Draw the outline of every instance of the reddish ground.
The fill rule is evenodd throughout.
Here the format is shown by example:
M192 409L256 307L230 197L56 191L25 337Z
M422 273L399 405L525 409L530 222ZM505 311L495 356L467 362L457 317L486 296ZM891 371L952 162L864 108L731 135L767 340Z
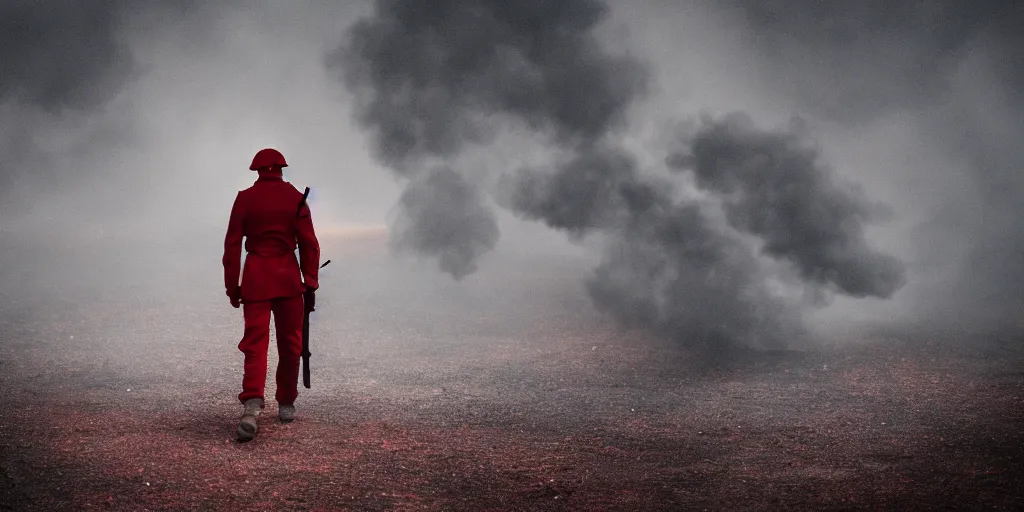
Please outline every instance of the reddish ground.
M269 402L256 440L243 444L234 441L241 354L235 349L242 321L220 292L216 273L195 282L171 280L94 296L89 304L70 295L6 304L0 317L0 389L8 402L0 422L0 508L15 510L563 510L1022 509L1024 505L1024 359L1019 339L875 339L809 352L747 353L711 364L639 332L619 329L590 310L575 273L555 267L458 284L382 264L376 267L341 264L324 281L314 325L313 389L300 391L298 420L285 426L276 422L276 404Z

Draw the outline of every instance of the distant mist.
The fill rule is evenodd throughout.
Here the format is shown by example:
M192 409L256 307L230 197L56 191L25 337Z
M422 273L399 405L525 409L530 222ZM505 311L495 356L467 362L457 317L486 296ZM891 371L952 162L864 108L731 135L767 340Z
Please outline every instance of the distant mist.
M162 0L158 2L5 2L0 8L0 40L9 56L0 63L0 282L8 302L25 289L38 296L73 288L99 296L181 284L183 276L216 274L231 198L255 179L246 166L257 149L275 146L290 160L284 177L300 188L311 185L315 223L325 231L388 224L392 252L422 258L461 287L487 281L498 301L507 254L579 254L589 272L574 290L607 316L693 347L788 347L834 324L973 329L1019 336L1024 323L1024 217L1018 204L1024 190L1024 123L1023 6L1015 2L724 2L471 0L426 2L407 0L245 4Z

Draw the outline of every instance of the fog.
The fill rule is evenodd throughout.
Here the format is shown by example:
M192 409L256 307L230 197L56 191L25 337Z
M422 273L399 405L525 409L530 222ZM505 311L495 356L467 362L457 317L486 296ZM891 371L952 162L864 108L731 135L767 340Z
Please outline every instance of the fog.
M338 285L431 290L499 301L524 264L564 273L566 289L608 317L680 342L783 347L863 336L868 328L1019 332L1024 288L1024 217L1015 205L1024 189L1019 56L1022 8L1011 2L914 4L873 2L825 8L814 2L777 3L601 2L581 0L550 8L535 2L438 2L435 10L404 1L271 3L113 2L70 8L63 3L7 2L0 9L0 40L8 56L0 68L0 289L5 313L70 292L102 301L114 294L211 299L218 295L223 232L235 192L252 184L249 161L260 148L277 147L290 162L284 176L299 189L311 185L310 207ZM385 265L344 248L383 242L386 227L396 261ZM478 16L474 33L453 30L467 12ZM769 152L778 164L765 166L746 157Z

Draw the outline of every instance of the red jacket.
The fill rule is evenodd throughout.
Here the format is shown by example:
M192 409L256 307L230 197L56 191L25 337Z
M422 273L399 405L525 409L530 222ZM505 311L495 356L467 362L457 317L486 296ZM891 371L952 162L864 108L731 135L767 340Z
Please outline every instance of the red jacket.
M319 245L314 230L308 206L303 206L300 214L296 214L303 195L294 186L283 180L280 174L261 173L253 186L238 193L232 209L225 239L225 249L222 261L224 268L224 282L228 297L239 296L244 303L303 294L306 287L318 288ZM247 255L239 286L242 240L244 235ZM301 269L294 252L298 245Z

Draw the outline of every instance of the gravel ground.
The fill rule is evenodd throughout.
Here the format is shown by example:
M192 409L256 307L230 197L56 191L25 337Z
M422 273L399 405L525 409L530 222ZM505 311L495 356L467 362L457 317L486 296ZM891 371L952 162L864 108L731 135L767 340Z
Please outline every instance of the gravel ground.
M500 273L482 274L460 284L389 261L373 237L324 249L335 261L324 278L313 325L313 388L300 390L297 421L286 425L276 422L276 404L269 401L254 442L234 441L242 357L236 348L243 321L220 291L218 261L186 266L160 280L77 281L77 286L56 286L64 277L30 281L39 293L17 295L28 276L6 272L0 314L0 388L9 404L0 420L0 508L14 510L754 510L940 509L1021 510L1024 506L1024 356L1020 340L978 335L857 340L808 352L738 353L712 364L643 333L619 328L592 311L579 286L585 267L570 262L508 263Z

